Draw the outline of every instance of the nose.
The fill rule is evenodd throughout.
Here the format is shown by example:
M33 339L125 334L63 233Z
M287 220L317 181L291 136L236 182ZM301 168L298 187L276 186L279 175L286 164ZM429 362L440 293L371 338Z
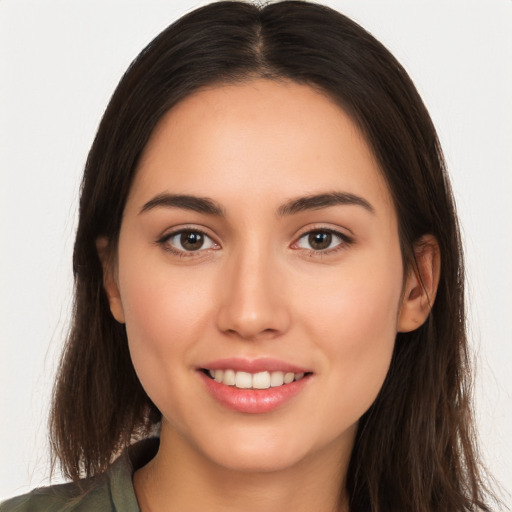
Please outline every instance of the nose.
M287 296L284 276L277 263L270 255L264 254L264 250L245 250L233 255L226 263L225 271L220 288L220 298L217 319L218 328L226 334L246 340L272 339L287 331L290 325L289 295Z

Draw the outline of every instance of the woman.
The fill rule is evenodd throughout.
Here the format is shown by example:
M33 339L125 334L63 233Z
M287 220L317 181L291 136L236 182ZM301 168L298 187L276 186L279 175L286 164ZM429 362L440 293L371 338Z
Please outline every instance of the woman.
M238 510L243 507L255 510L487 510L473 442L468 396L462 261L455 210L435 130L412 83L395 59L369 34L340 14L313 4L286 1L262 8L228 1L199 9L179 20L148 46L127 71L105 113L85 168L74 257L76 285L75 316L56 389L52 420L54 451L72 484L38 491L5 504L1 510L50 508L104 510ZM135 440L148 436L160 428L160 441L144 441L127 448Z

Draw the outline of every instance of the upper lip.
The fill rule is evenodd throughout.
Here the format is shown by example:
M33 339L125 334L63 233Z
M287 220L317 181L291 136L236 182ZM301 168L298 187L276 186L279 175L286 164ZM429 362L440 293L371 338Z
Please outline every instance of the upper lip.
M224 358L215 360L207 363L200 368L211 370L231 369L235 371L241 371L249 373L256 373L266 371L272 372L277 371L299 373L307 373L312 371L301 367L278 359L265 357L261 358L252 359L236 357Z

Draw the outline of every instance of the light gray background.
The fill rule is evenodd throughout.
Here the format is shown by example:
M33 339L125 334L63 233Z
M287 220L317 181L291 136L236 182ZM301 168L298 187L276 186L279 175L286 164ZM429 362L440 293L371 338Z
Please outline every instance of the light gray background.
M71 257L80 176L89 146L112 91L133 57L161 30L180 15L205 2L190 1L118 0L0 0L0 455L0 500L46 483L49 466L46 439L46 420L56 362L67 327L72 284ZM431 112L447 157L463 227L467 255L470 335L476 359L477 414L483 454L494 474L509 493L512 487L512 145L512 0L405 0L399 1L335 0L325 2L354 18L388 46L410 73Z

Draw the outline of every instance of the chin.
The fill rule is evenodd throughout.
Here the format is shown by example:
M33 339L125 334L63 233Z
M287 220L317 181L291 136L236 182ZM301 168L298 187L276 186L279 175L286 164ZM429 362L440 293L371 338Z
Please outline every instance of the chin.
M342 458L346 453L351 451L353 443L353 434L351 428L347 436L336 436L332 439L319 433L315 436L308 435L308 433L297 429L294 436L290 428L284 428L276 432L270 429L265 432L247 429L244 431L232 432L221 439L205 439L198 448L203 455L216 465L230 471L245 473L263 473L278 472L300 467L304 464L315 465L315 461L323 460L332 456Z
M305 454L296 449L287 449L289 450L276 449L272 446L263 446L259 443L254 446L230 446L229 448L221 450L208 450L211 452L205 454L209 459L217 465L228 470L241 473L266 473L283 471L293 467L300 463Z

